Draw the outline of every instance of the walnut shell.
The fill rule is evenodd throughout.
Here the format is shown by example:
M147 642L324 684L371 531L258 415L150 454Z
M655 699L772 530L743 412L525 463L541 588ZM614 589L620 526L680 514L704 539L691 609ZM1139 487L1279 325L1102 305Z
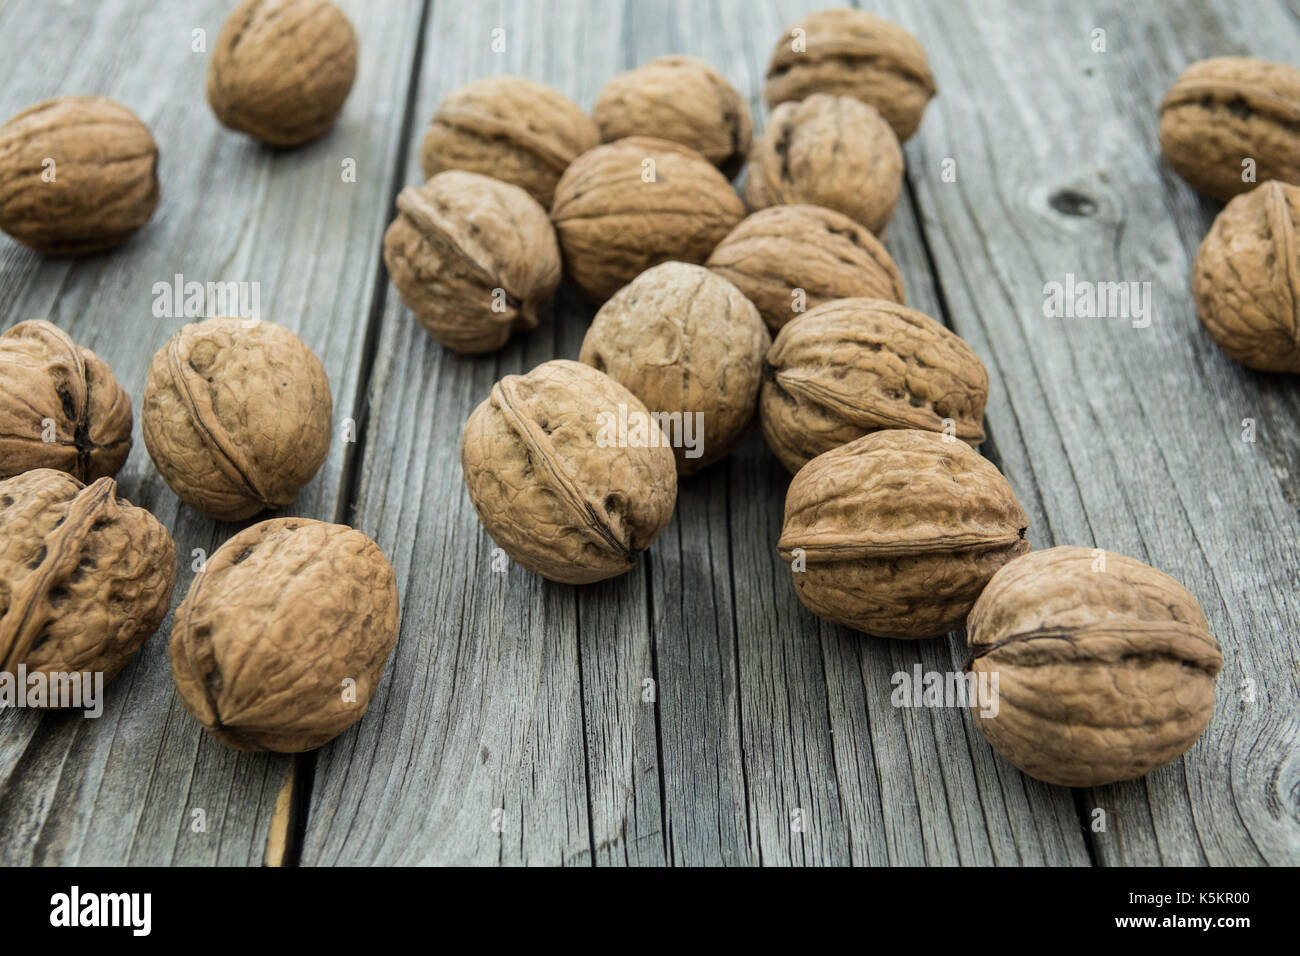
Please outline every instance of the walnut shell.
M906 303L902 279L889 253L870 231L842 214L823 207L796 204L771 206L744 219L714 250L705 264L735 285L757 306L769 328L776 333L795 316L833 300L848 298L874 298Z
M210 517L230 521L242 520L267 509L288 505L324 462L330 445L332 404L326 372L315 355L292 331L270 322L221 317L183 326L153 358L148 374L142 412L142 435L152 460L173 492L185 503Z
M692 474L728 455L744 435L756 409L764 354L772 341L755 307L734 285L702 266L668 261L647 270L613 296L597 314L584 339L579 360L611 376L645 404L652 414L664 413L663 432L672 437L678 475Z
M744 195L751 211L779 204L804 203L823 206L845 214L880 236L891 219L902 185L903 158L899 140L875 109L852 97L815 93L803 101L784 103L775 108L762 135L751 152Z
M148 221L159 203L160 192L157 174L158 148L147 127L131 109L105 97L65 96L41 102L17 114L0 128L0 229L20 242L46 254L81 254L101 251L120 245Z
M364 534L347 526L300 518L277 518L258 523L233 536L207 560L176 612L169 651L174 681L184 707L220 742L238 750L294 753L314 749L334 738L363 717L397 639L399 624L399 603L394 570L379 548Z
M631 137L594 148L576 159L560 179L551 213L569 274L587 297L601 303L650 266L670 260L701 264L716 245L742 219L745 209L727 179L696 151L668 141L646 137Z
M998 469L964 443L919 430L887 430L867 435L813 459L793 479L788 490L779 553L792 567L796 592L805 606L819 617L881 637L915 639L939 636L959 626L990 578L1004 564L1029 550L1025 535L1029 521L1009 485Z
M132 444L132 403L106 363L89 350L76 345L64 331L44 320L23 321L0 336L0 479L41 467L64 471L84 482L115 475L126 461Z
M1160 105L1159 139L1166 163L1196 189L1222 201L1252 189L1257 181L1278 180L1300 186L1300 70L1287 65L1246 57L1220 57L1195 62L1179 77ZM1255 160L1252 180L1243 182L1243 160Z
M651 135L695 149L730 178L739 172L751 147L752 125L746 102L736 89L706 62L693 56L674 55L656 58L635 69L615 76L603 86L592 112L603 142L641 135Z
M594 122L574 102L550 86L519 76L493 76L476 80L451 92L440 104L422 141L420 159L424 175L429 179L446 170L459 169L486 175L523 188L539 203L549 210L559 177L576 157L599 144L601 138Z
M295 146L319 138L333 126L352 87L357 67L357 37L349 19L330 0L244 0L224 23L212 53L207 74L206 97L220 123L273 146Z
M1237 361L1263 371L1300 373L1300 187L1270 181L1230 201L1217 217L1199 248L1193 271L1193 291L1200 320L1222 348Z
M767 72L764 96L770 109L786 101L801 100L819 92L852 96L874 107L882 115L902 142L910 138L918 127L926 106L937 90L922 45L909 31L890 21L856 9L830 9L809 14L787 30L774 49ZM794 30L802 30L803 50L796 50Z
M673 454L660 431L618 433L618 419L648 421L648 410L633 394L606 375L578 362L556 360L544 363L525 375L509 375L494 385L490 397L477 407L466 423L461 446L462 469L471 502L489 535L516 563L551 580L577 584L598 581L631 570L637 553L646 549L669 522L676 497L676 473Z
M117 497L116 481L106 476L87 486L61 470L35 469L0 482L0 670L14 675L22 664L29 674L103 673L105 682L111 681L157 628L167 612L176 573L175 546L166 528L147 511Z
M792 472L822 453L876 430L898 428L945 432L973 446L985 440L982 421L988 390L988 375L981 361L967 343L936 320L897 303L871 299L847 299L830 302L796 318L781 330L767 354L760 406L763 432L771 449Z
M405 187L397 198L398 215L385 234L384 257L391 279L405 302L425 329L447 347L462 353L485 353L502 347L514 331L537 328L539 306L553 293L561 278L561 262L555 234L545 210L522 188L473 173L453 169L435 176L422 187Z
M1107 552L1101 569L1095 550L1077 547L1055 547L1017 559L994 575L972 610L967 627L972 673L993 692L992 701L973 701L974 722L998 753L1029 775L1055 785L1087 787L1140 777L1182 755L1204 732L1214 708L1214 678L1223 664L1220 650L1194 597L1174 579L1138 560Z

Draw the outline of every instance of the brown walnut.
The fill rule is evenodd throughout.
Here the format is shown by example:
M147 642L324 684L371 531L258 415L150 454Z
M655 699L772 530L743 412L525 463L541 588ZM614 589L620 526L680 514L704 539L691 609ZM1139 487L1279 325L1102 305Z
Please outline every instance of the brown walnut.
M1266 371L1300 373L1300 187L1271 181L1231 200L1216 218L1199 249L1193 271L1193 292L1201 321L1221 347L1233 358L1250 367Z
M522 188L477 174L453 169L435 176L422 187L406 187L397 198L398 215L385 234L384 258L390 275L402 298L426 330L446 346L460 353L483 353L502 347L514 331L537 328L539 306L553 293L561 278L561 262L555 234L545 210Z
M1194 188L1222 201L1254 188L1255 183L1274 179L1300 186L1300 71L1292 66L1246 57L1219 57L1193 63L1178 79L1163 99L1160 109L1159 138L1165 161ZM1244 160L1253 160L1253 176L1244 180Z
M775 333L802 312L841 298L873 298L905 303L904 287L898 270L886 249L869 230L842 214L823 207L796 204L771 206L746 217L714 250L705 264L738 287L758 308L769 328Z
M23 321L0 336L0 479L41 467L64 471L85 482L116 474L127 459L132 443L132 411L130 399L106 363L89 350L76 345L64 331L44 320Z
M291 502L324 462L330 444L332 405L327 376L315 354L292 332L272 322L220 317L184 326L154 356L149 371L141 414L144 442L154 463L173 492L186 504L213 518L234 522Z
M157 174L158 148L147 127L131 109L104 97L64 96L39 103L14 116L0 128L0 229L20 242L47 254L81 254L101 251L120 245L149 220L158 204L160 193Z
M440 103L422 143L419 161L428 180L446 170L459 169L490 176L523 188L539 203L549 210L560 175L576 157L599 144L600 136L595 124L574 102L550 86L518 76L493 76L476 80L452 92Z
M176 573L175 546L166 528L147 511L117 497L116 481L105 476L87 486L61 470L37 469L0 482L0 671L16 674L20 664L31 674L103 673L106 683L114 678L160 624L168 609Z
M349 20L335 4L325 0L243 0L223 25L210 60L205 91L210 105L221 124L274 146L294 146L319 138L333 126L354 83L357 61L357 37Z
M209 558L176 611L169 651L175 685L185 708L220 742L234 749L293 753L314 749L334 738L363 717L399 632L399 603L394 571L382 552L365 534L350 527L302 518L277 518L258 523L233 536Z
M651 265L670 260L701 264L721 239L742 219L745 209L727 179L700 154L682 145L647 137L631 137L594 148L576 159L558 183L551 217L557 231L567 271L586 297L601 303Z
M819 617L881 637L915 639L939 636L959 626L991 576L1006 563L1028 551L1027 518L1008 483L997 468L964 443L930 432L909 429L874 432L813 459L794 477L788 490L779 553L791 566L799 600Z
M543 363L525 375L509 375L494 385L490 397L477 407L466 423L461 448L462 469L471 502L489 535L516 563L551 580L577 584L598 581L631 570L636 554L646 549L669 522L677 495L674 455L655 425L635 431L635 421L649 422L649 413L641 401L611 378L586 365L565 359ZM624 435L617 425L621 416L629 423Z
M988 390L988 375L981 361L968 344L936 320L897 303L870 299L847 299L830 302L794 319L781 330L767 354L760 406L763 431L771 449L791 471L796 471L814 457L870 432L885 429L919 429L948 434L974 446L984 441L982 421Z
M1211 718L1214 702L1214 678L1223 664L1220 650L1193 595L1171 577L1133 558L1076 547L1055 547L1016 559L994 575L972 610L968 624L969 668L993 694L987 717L975 710L973 721L997 752L1029 775L1054 785L1089 787L1136 778L1179 757L1201 736Z

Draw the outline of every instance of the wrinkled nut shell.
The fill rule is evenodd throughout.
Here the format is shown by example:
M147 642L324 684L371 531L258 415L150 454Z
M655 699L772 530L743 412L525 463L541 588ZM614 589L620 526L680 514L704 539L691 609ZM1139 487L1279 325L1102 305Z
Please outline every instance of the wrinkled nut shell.
M601 142L596 125L575 103L550 86L517 76L495 76L478 79L452 92L441 102L423 139L419 158L427 180L446 170L459 169L486 175L522 188L546 209L550 208L558 179L575 158Z
M769 328L775 333L797 315L836 299L873 298L906 303L902 279L890 255L871 232L843 214L822 207L796 204L772 206L747 217L714 249L705 265L731 282L757 306Z
M697 152L669 141L645 137L632 137L597 147L576 159L560 180L551 214L569 274L587 297L601 303L650 266L670 260L701 264L717 244L743 217L745 208L725 177Z
M62 471L37 469L0 482L0 670L15 675L20 664L31 674L103 673L105 682L111 681L157 628L168 610L176 572L175 548L168 531L149 512L117 497L117 484L106 476L87 486Z
M1220 650L1195 599L1176 580L1134 559L1108 552L1100 569L1096 550L1076 547L1056 547L1027 555L1007 565L993 577L969 616L968 637L973 675L995 695L996 715L981 716L985 701L973 702L973 722L1001 755L1031 776L1055 785L1086 787L1137 778L1183 754L1207 728L1214 706L1214 678L1223 664Z
M394 285L423 327L447 347L462 353L483 353L500 348L515 330L529 330L537 327L539 306L553 293L561 278L561 262L555 235L546 211L522 188L473 173L456 170L440 173L421 187L406 187L397 198L398 215L385 235L384 259Z
M744 196L751 211L781 204L809 204L827 207L849 216L880 237L892 216L902 185L903 161L900 143L890 127L871 106L850 97L816 93L803 101L782 103L772 113L768 124L751 153Z
M921 430L892 430L872 433L817 457L797 473L788 490L779 553L791 565L797 594L806 607L821 618L880 637L914 639L939 636L959 626L989 579L1002 566L1030 549L1024 537L1029 521L1009 485L998 469L964 443Z
M1236 360L1257 370L1300 373L1300 187L1269 181L1229 202L1216 218L1198 251L1193 272L1193 290L1200 320L1222 348Z
M774 49L767 72L764 95L769 108L818 93L853 96L874 107L886 119L901 142L910 138L918 127L925 108L937 89L922 45L911 33L893 22L859 10L835 9L812 13L787 30ZM800 51L795 48L796 30L804 46Z
M489 535L516 563L551 580L579 584L610 578L631 569L637 553L646 549L669 522L676 497L676 474L673 453L660 436L644 442L619 444L608 423L624 407L629 415L649 416L645 406L620 384L589 366L566 360L547 361L525 375L508 375L493 387L490 397L477 407L466 423L462 443L462 468L470 500Z
M767 354L760 403L762 428L770 448L791 471L796 471L812 458L872 431L895 428L946 432L973 446L984 441L982 421L988 390L988 373L969 345L935 319L895 303L867 298L832 301L795 319L781 330Z
M1221 57L1195 62L1181 75L1163 99L1160 109L1159 138L1165 161L1195 189L1223 201L1254 188L1256 183L1274 179L1300 186L1300 69L1255 58ZM1245 160L1252 161L1253 177L1244 182Z
M117 381L108 365L87 349L77 346L65 332L47 321L33 320L20 323L0 336L0 479L33 469L48 468L64 471L85 483L116 474L125 462L132 444L132 410L129 396Z
M236 521L291 502L324 462L330 444L332 404L326 372L312 351L292 332L271 322L220 317L185 326L154 356L149 371L142 409L142 432L150 456L170 488L184 503L215 519Z
M206 87L207 100L221 124L274 146L294 146L319 138L333 126L354 83L357 61L357 37L349 20L336 5L326 0L244 0L223 25L210 59Z
M299 518L282 518L263 521L233 536L210 557L176 612L169 652L174 681L185 708L221 743L240 750L294 753L314 749L334 738L363 717L398 635L399 611L395 574L384 554L365 534L346 526Z
M123 105L103 97L66 96L41 102L14 116L0 130L0 228L16 240L46 254L82 254L105 250L121 244L149 220L158 204L160 193L157 174L158 148L150 132L135 113Z

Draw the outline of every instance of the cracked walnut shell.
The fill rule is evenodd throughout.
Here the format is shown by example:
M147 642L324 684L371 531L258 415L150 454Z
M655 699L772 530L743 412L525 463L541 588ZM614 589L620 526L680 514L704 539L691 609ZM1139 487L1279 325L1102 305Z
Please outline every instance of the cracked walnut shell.
M965 444L931 432L912 430L874 432L813 459L793 479L787 492L784 527L777 547L782 558L791 564L796 593L807 608L824 619L880 637L914 639L938 636L959 627L989 579L1002 566L1030 549L1024 537L1029 522L1008 483L995 466Z
M1181 756L1204 733L1214 707L1214 679L1223 664L1220 650L1194 597L1173 578L1135 559L1084 547L1055 547L1017 559L996 573L973 608L968 624L969 669L992 693L995 706L986 717L973 708L973 721L999 754L1029 775L1052 784L1087 788L1139 777Z
M669 522L677 495L674 455L639 399L608 376L576 361L556 360L544 363L525 375L509 375L494 385L490 397L476 408L465 425L461 450L462 470L471 502L489 535L516 563L551 580L577 584L599 581L631 570L636 554L646 549Z
M276 518L253 525L228 540L205 563L176 612L169 652L175 685L186 709L220 742L234 749L294 753L314 749L334 738L363 717L399 634L399 603L394 570L379 548L365 534L350 527L302 518Z

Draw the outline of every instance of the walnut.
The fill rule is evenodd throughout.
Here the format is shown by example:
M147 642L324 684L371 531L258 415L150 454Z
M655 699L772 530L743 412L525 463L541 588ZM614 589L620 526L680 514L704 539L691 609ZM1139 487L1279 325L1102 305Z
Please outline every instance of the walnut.
M221 743L239 750L294 753L314 749L334 738L363 717L398 635L399 605L395 573L382 552L365 534L347 526L300 518L277 518L258 523L233 536L207 560L176 612L169 650L174 682L184 707Z
M274 146L295 146L321 137L334 125L354 82L357 62L357 38L351 23L338 7L327 0L243 0L223 25L210 60L205 91L210 105L221 124Z
M600 136L595 124L575 103L550 86L517 76L493 76L476 80L452 92L439 106L421 145L420 160L425 176L430 179L445 170L460 169L489 176L522 187L539 203L549 209L559 177L576 157L599 144Z
M584 364L559 359L544 363L525 375L508 375L493 387L490 397L477 407L465 425L461 451L462 468L470 499L485 529L508 556L527 569L552 580L577 584L602 580L631 570L637 553L646 549L669 522L676 497L676 473L673 454L642 402L616 381Z
M769 65L764 95L769 108L818 93L830 93L856 97L878 110L902 142L911 137L920 123L924 109L937 90L922 46L911 33L893 22L856 9L833 9L811 13L786 31L774 49ZM802 49L796 48L795 38L802 40Z
M988 391L988 376L983 364L968 344L936 320L896 303L870 299L848 299L829 302L791 321L781 330L767 354L760 404L762 427L770 448L792 472L814 457L866 434L883 429L906 428L945 433L973 446L984 441L982 419Z
M1257 181L1279 180L1300 186L1300 69L1255 58L1221 57L1195 62L1181 75L1163 99L1160 109L1159 138L1165 161L1195 189L1223 201L1252 189ZM1248 168L1252 174L1247 182L1242 176Z
M167 529L147 511L118 497L115 480L103 476L88 486L62 471L38 468L0 482L0 670L16 675L21 664L29 674L103 673L105 683L112 680L157 628L168 610L176 573L175 548Z
M562 276L557 240L546 211L522 188L474 173L454 170L436 175L422 187L405 187L397 198L398 215L385 235L384 259L393 282L404 301L427 331L446 346L460 353L482 353L501 348L514 330L531 330L538 325L538 307L554 292Z
M785 499L785 523L777 549L791 567L799 600L818 617L881 637L910 638L936 637L959 626L986 583L1001 566L1030 549L1025 534L1029 521L1002 473L967 444L931 432L893 429L869 434L816 457L795 475Z
M594 148L576 159L559 181L551 213L569 274L587 297L601 303L650 266L669 260L701 264L716 245L743 217L745 209L726 178L696 151L668 141L646 137L631 137Z
M751 211L779 204L809 203L842 212L880 236L891 219L902 185L903 159L900 144L890 127L873 108L851 97L815 93L803 101L782 103L772 112L769 123L751 153L744 196Z
M752 136L752 124L745 100L725 78L704 61L691 56L677 55L656 58L633 70L614 76L601 90L592 113L604 142L640 135L651 135L687 146L703 155L729 178L737 175L748 153Z
M66 333L47 321L33 320L20 323L0 336L0 479L32 469L51 468L69 473L85 483L116 474L125 462L132 444L132 411L130 398L117 381L108 365L89 350L76 345Z
M1199 249L1193 272L1193 291L1201 321L1221 347L1237 361L1259 370L1300 374L1300 187L1271 181L1231 200L1217 217Z
M46 254L81 254L101 251L120 245L148 221L158 204L160 193L157 174L158 148L147 127L131 109L104 97L64 96L39 103L12 117L0 130L0 229L20 242Z
M597 314L584 339L579 360L611 376L645 404L652 414L662 414L663 432L670 437L679 475L690 475L727 456L744 435L755 413L764 353L772 341L755 307L735 286L702 266L668 261L647 270L611 298Z
M142 412L142 435L152 460L173 492L184 502L207 516L228 521L243 520L264 510L289 504L324 462L330 443L332 404L326 372L313 352L294 333L272 322L222 317L183 326L153 358L148 374Z
M775 333L796 315L839 298L876 298L905 303L903 281L890 255L870 231L840 213L822 207L796 204L771 206L746 218L715 248L705 264L735 285L757 306L769 328Z
M969 668L990 699L972 702L975 724L1000 754L1029 775L1055 785L1089 787L1140 777L1184 753L1206 729L1214 706L1214 678L1223 664L1220 650L1194 597L1174 579L1139 561L1121 555L1076 547L1054 547L1013 561L993 575L968 620Z

